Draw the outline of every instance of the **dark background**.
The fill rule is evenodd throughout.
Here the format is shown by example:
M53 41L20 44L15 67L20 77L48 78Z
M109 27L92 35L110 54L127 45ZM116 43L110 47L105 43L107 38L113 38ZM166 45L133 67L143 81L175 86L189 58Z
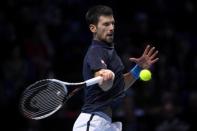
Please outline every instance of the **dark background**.
M192 0L145 0L121 1L99 0L97 1L87 0L5 0L0 2L0 60L0 89L1 117L1 128L7 131L13 129L20 131L71 131L74 122L79 114L83 101L83 90L77 96L73 97L65 107L54 115L46 119L38 121L29 120L24 118L19 111L18 104L21 93L26 86L38 80L46 78L55 78L70 82L75 82L82 81L82 64L85 53L91 41L92 37L85 22L85 14L89 7L98 4L105 4L111 6L114 11L114 16L116 21L115 46L125 66L125 72L129 71L135 64L128 61L128 57L139 57L148 43L154 46L159 50L159 56L160 60L151 68L152 74L152 80L147 82L139 80L127 91L127 95L121 105L115 105L114 121L118 120L123 122L123 131L194 131L195 127L197 107L196 75L197 71L197 55L196 51L197 47L196 26L197 2Z

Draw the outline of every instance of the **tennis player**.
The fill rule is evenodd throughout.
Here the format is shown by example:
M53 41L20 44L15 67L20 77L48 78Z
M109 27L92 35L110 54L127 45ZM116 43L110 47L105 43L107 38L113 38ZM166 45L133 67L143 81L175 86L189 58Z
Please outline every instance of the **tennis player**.
M73 131L122 131L122 122L112 122L112 114L113 110L111 105L118 100L123 98L124 95L119 95L114 99L115 94L127 89L139 78L139 72L144 68L148 68L158 60L157 56L158 52L155 48L148 45L145 49L141 57L137 58L130 58L129 60L136 63L135 67L134 67L127 73L123 74L124 66L114 47L113 38L114 40L114 26L115 22L112 9L110 7L103 5L98 5L89 9L86 14L86 18L89 28L93 35L93 39L84 59L83 70L83 75L85 80L89 79L96 76L103 76L103 81L102 83L85 88L85 102L83 106L80 114L75 122L73 127Z

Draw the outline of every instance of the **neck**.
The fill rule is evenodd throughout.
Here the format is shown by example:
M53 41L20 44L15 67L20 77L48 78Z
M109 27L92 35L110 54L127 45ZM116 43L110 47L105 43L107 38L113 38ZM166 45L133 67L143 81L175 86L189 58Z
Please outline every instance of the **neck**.
M113 42L111 43L101 40L100 40L96 38L92 39L98 41L102 42L102 43L107 45L111 47L114 47L114 43Z

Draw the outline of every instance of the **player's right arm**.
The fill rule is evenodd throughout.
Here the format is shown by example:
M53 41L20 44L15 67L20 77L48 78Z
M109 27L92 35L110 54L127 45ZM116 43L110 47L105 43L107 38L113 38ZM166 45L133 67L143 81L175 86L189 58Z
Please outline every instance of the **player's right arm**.
M99 85L103 91L106 91L110 89L113 85L114 78L115 76L113 72L111 70L107 69L100 69L99 71L95 72L95 77L98 76L104 77L103 78L103 80Z

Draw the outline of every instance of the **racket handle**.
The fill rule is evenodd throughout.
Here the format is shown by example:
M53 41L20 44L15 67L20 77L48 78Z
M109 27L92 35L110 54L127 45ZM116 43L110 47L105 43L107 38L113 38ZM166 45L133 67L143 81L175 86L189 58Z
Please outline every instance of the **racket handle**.
M86 81L85 80L86 86L89 86L100 83L104 80L103 79L101 76L96 76L98 77L95 77Z

